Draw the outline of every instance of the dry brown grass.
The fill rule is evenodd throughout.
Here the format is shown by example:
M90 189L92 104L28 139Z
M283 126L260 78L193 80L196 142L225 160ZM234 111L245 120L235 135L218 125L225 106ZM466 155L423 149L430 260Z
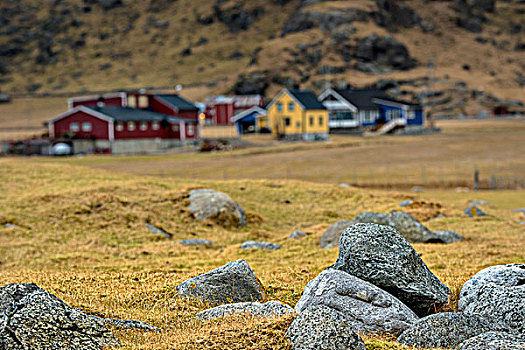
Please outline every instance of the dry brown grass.
M523 227L516 223L519 216L508 209L524 206L523 191L468 193L441 191L407 195L399 192L371 191L291 180L251 180L207 181L118 174L61 161L7 158L0 161L0 223L16 223L20 228L6 229L0 224L0 284L15 282L34 282L71 304L90 313L113 318L138 319L165 329L160 335L136 331L116 331L125 349L171 349L175 348L220 349L287 349L284 333L291 318L261 321L247 318L203 323L194 318L195 313L207 307L201 303L176 297L176 286L185 279L239 258L246 259L266 288L268 299L280 300L293 306L299 299L306 283L335 261L338 249L323 250L318 247L319 239L327 225L341 219L350 219L365 210L384 212L398 209L399 199L414 198L420 205L410 210L421 218L438 207L447 217L424 222L430 229L453 229L465 237L464 241L450 245L414 244L429 268L455 292L447 309L454 309L460 286L474 273L490 265L524 261ZM185 193L194 187L208 187L223 191L239 202L247 212L260 217L246 228L228 229L192 219L185 207ZM471 199L487 199L494 205L485 209L490 216L470 220L461 211ZM269 241L283 245L279 251L242 251L239 244L248 239ZM402 349L389 339L369 336L366 340L368 349ZM186 247L174 243L183 238L206 238L216 242L212 247ZM152 236L145 227L146 222L161 226L174 235L174 241ZM304 239L290 241L285 238L297 228L310 234Z

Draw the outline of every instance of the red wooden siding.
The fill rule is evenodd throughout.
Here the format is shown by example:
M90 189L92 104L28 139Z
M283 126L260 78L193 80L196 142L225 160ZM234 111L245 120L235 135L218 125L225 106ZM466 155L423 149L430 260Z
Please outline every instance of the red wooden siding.
M108 121L103 120L81 111L78 111L53 123L54 133L55 137L59 138L66 134L72 133L78 138L109 139ZM82 131L82 124L87 122L91 123L91 131L87 132ZM78 123L79 131L73 132L70 129L71 123Z
M86 100L74 100L73 98L71 108L73 108L79 106L95 107L97 106L99 102L104 102L105 107L106 106L123 106L123 101L122 97L118 96L113 96L115 97L104 97L103 96L102 101L98 98L99 97Z

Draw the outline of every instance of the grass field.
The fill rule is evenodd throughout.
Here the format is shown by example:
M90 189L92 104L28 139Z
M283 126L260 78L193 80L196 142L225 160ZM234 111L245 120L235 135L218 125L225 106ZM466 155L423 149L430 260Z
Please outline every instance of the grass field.
M525 190L457 193L452 190L431 190L418 194L373 189L345 188L335 184L306 182L298 180L257 179L221 180L213 179L189 178L192 169L203 172L217 162L249 162L253 158L276 158L284 162L294 153L315 153L319 158L310 160L315 167L332 166L328 164L316 165L317 159L355 149L339 140L327 145L309 144L260 148L260 154L248 149L230 154L187 155L149 157L91 157L67 159L0 158L0 283L35 282L73 306L103 317L141 320L162 328L163 332L156 334L133 331L115 331L126 349L290 349L284 334L293 317L262 321L241 317L204 323L196 320L194 314L207 307L200 302L178 299L175 286L186 279L239 258L245 258L265 286L269 299L280 300L293 306L299 299L306 283L335 261L338 249L323 250L318 247L319 238L329 224L342 219L351 219L364 210L386 212L397 209L399 200L413 198L425 203L407 211L423 221L442 212L446 217L424 222L430 229L454 229L466 239L453 245L415 244L415 248L429 267L454 293L445 310L455 310L460 286L477 271L490 265L525 261L524 226L518 225L519 215L508 210L525 206ZM185 200L188 190L197 187L212 188L226 192L243 206L248 215L248 227L240 229L227 229L191 218ZM385 139L385 143L365 140L357 145L365 150L382 145L419 148L418 138L400 138L399 140ZM461 212L472 199L486 199L492 206L484 207L489 217L469 219ZM279 251L242 251L239 245L246 240L264 240L283 245ZM388 338L366 337L367 349L402 349ZM174 243L183 238L207 238L217 243L208 247L187 247ZM173 241L151 235L144 226L147 222L157 225L174 234ZM460 140L466 132L474 139L486 131L459 123L454 135ZM517 136L504 127L501 131L514 148L521 147ZM290 241L285 238L297 228L310 234L304 239ZM446 134L429 137L436 146ZM178 178L178 167L186 170L186 178ZM19 228L5 229L4 223L15 223ZM173 172L167 177L158 175L165 174L161 170ZM409 160L408 165L417 164L417 159ZM520 151L506 149L508 155ZM319 149L329 152L322 156ZM477 147L483 147L482 137Z

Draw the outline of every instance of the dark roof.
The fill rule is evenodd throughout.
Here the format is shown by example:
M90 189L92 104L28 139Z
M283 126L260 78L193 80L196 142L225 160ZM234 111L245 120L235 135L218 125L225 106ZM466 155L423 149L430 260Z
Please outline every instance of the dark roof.
M308 90L288 90L291 95L298 101L303 105L306 110L322 110L326 109L324 105L319 101L314 93Z
M157 98L158 98L164 102L169 104L179 110L199 110L195 105L183 98L178 95L174 94L160 94L156 95L153 95Z
M123 107L105 106L103 107L88 107L91 109L108 116L112 118L117 121L161 121L170 118L170 116L146 110L142 110L128 107Z
M409 106L419 106L413 104L402 101L397 100L388 95L381 90L377 89L347 89L343 90L339 89L334 89L335 92L340 95L348 101L359 109L362 110L378 109L379 108L377 103L373 102L374 99L379 99L384 100L390 102L402 104Z

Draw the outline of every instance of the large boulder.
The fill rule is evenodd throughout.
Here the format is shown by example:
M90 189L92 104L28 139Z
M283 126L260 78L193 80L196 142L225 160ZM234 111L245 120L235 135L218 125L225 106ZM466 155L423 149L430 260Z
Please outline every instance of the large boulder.
M259 301L263 299L263 290L257 278L248 264L245 260L240 259L235 261L230 262L225 265L193 278L188 279L177 286L178 294L182 296L193 297L215 304L221 304L239 302Z
M431 313L438 307L446 303L450 292L449 288L443 284L439 280L428 268L414 249L393 227L374 224L357 224L349 227L341 235L339 247L339 256L332 268L344 271L359 278L369 282L395 296L421 317Z
M320 240L320 248L330 248L339 246L339 240L342 233L347 227L351 226L355 222L346 220L342 220L333 224L327 228Z
M286 334L293 345L293 350L317 350L321 349L326 350L366 350L365 346L362 340L352 327L352 326L340 312L325 306L315 306L303 312L295 319L287 330Z
M488 332L468 339L459 345L458 350L525 350L525 335L511 334L504 332Z
M356 58L364 62L371 62L382 66L400 70L408 70L413 68L417 65L417 61L411 57L405 45L389 36L381 37L374 33L362 39L357 46Z
M391 226L397 230L404 238L413 243L450 243L457 240L450 239L447 235L440 233L432 232L417 220L409 214L404 212L394 212L387 214L368 212L364 212L357 216L354 220L355 223L375 223L375 224Z
M518 332L525 332L525 276L523 273L525 270L525 264L509 264L511 265L497 266L490 267L481 271L465 283L460 293L460 298L458 306L459 310L469 314L477 313L500 320Z
M508 332L511 329L506 325L479 315L468 315L458 312L446 312L428 316L419 320L410 328L401 334L397 340L401 344L418 348L454 348L466 340L484 333L492 331Z
M214 221L223 226L235 226L240 227L246 225L246 216L244 211L240 205L232 200L229 196L221 192L209 189L191 190L189 198L190 202L189 208L191 212L197 219L202 220L208 219Z
M300 313L313 306L322 305L329 307L342 313L348 323L353 329L363 333L381 333L385 332L398 335L411 326L418 318L410 309L395 297L370 283L342 271L329 269L324 271L318 276L307 284L302 296L296 306L296 311Z
M221 305L213 308L202 311L197 314L197 318L201 320L208 320L231 315L246 314L259 318L263 318L278 317L287 314L295 314L295 310L289 306L278 301L269 301L265 303L253 302L238 303Z
M105 326L103 322L86 314L80 310L71 307L55 296L32 283L26 284L9 284L0 288L0 349L24 350L28 349L51 350L61 349L74 350L89 350L102 349L108 346L119 346L119 341Z

